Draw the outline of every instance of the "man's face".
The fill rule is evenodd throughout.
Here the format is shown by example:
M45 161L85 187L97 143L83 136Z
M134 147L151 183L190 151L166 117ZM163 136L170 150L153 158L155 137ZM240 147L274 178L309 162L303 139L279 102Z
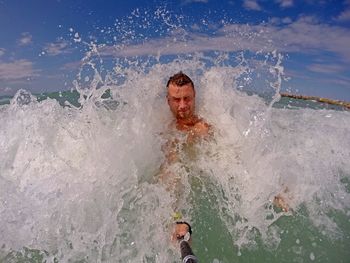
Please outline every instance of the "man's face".
M174 84L169 84L168 89L168 93L167 97L169 106L171 111L177 120L178 119L183 119L183 120L192 118L194 114L195 104L195 93L193 88L190 83L182 86L181 87Z

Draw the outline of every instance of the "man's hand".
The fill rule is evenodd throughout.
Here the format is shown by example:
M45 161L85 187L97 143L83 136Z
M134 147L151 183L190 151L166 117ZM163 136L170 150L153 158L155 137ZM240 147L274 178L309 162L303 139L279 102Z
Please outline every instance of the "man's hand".
M184 224L176 224L175 227L172 237L172 241L175 242L180 238L184 236L189 232L189 228L187 224L183 223Z

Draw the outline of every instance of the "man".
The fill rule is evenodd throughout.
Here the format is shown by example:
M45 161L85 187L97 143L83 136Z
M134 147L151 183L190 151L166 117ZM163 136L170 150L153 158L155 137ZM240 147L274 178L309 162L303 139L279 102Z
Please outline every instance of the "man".
M209 124L195 114L195 90L193 82L189 77L180 71L180 72L170 77L167 83L167 101L170 109L174 117L174 124L176 129L186 134L187 138L186 142L190 144L194 143L202 138L208 137L212 132ZM172 238L174 240L179 240L182 244L186 234L191 233L191 228L189 224L185 222L176 222L174 232ZM179 142L176 140L169 142L170 146L166 152L167 161L170 163L177 161L177 157L176 144ZM182 253L184 256L183 250L181 245ZM187 255L189 258L191 255Z
M198 138L205 137L209 135L210 126L202 119L198 117L195 113L195 92L194 85L192 81L188 76L181 72L179 72L171 77L168 81L167 86L167 99L169 107L175 118L176 124L176 128L179 130L187 133L187 141L192 142Z
M180 72L170 77L167 83L167 100L170 110L174 117L173 128L186 134L186 144L191 145L202 138L206 138L213 134L209 124L195 114L195 96L196 94L193 82L188 76L180 71ZM166 171L167 166L179 160L179 142L178 138L169 138L168 142L162 148L162 149L166 156L166 164L162 164L161 171L160 180L167 184L169 189L176 188L176 178Z
M186 133L187 137L187 143L190 144L194 143L202 138L208 138L212 133L211 126L195 114L195 94L196 96L194 85L192 81L188 76L181 72L179 72L168 79L167 88L167 99L170 110L175 118L174 121L175 128L180 131ZM185 222L176 222L174 232L172 238L174 240L178 240L180 244L184 244L183 240L186 240L185 236L192 232L189 224ZM168 164L178 161L177 143L179 143L176 138L171 141L169 141L165 148L165 152ZM288 211L289 207L284 198L280 195L277 195L273 203L277 206L281 208L284 212ZM174 177L174 174L165 172L163 172L164 177ZM171 183L175 183L176 185L175 179Z

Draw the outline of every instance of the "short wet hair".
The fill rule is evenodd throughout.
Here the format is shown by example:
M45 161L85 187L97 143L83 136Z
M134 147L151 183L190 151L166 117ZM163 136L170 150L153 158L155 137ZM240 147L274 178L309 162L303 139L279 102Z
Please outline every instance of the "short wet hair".
M192 80L185 74L181 71L170 77L167 83L166 87L169 87L170 84L173 84L180 87L188 84L192 84L191 85L194 90L194 85Z

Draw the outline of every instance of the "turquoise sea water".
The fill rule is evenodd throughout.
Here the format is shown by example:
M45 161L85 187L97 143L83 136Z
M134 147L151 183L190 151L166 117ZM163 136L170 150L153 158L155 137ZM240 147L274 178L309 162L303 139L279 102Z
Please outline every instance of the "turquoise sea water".
M220 218L215 196L202 196L203 200L196 199L196 205L201 204L195 209L197 212L194 217L196 235L195 248L195 252L202 261L211 262L348 262L349 258L349 252L350 238L348 234L350 230L350 223L347 215L338 211L330 211L329 215L338 225L345 235L337 239L332 239L321 229L314 226L306 209L302 204L293 215L283 216L268 227L271 235L271 240L263 241L258 229L250 229L249 234L254 241L253 245L239 249L232 244L232 237L229 233L229 229L223 224ZM278 235L278 245L272 235Z

